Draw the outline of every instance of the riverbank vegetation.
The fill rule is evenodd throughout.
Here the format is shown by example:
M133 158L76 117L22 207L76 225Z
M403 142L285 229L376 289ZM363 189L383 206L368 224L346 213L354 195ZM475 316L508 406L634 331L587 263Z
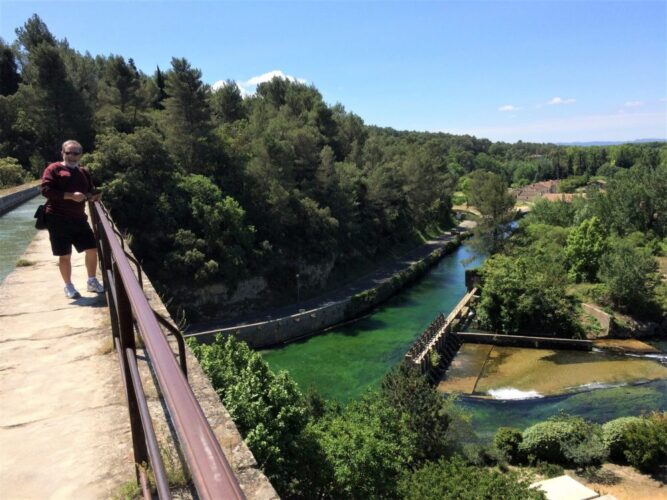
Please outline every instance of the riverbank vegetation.
M585 191L571 201L537 201L502 250L489 258L481 269L482 295L478 309L480 326L494 331L512 333L523 332L579 337L586 334L579 304L585 302L596 304L610 312L659 323L664 321L667 310L667 286L658 273L658 258L667 256L667 154L663 151L660 155L639 155L635 157L623 157L626 168L611 170L601 190L598 184L589 185Z
M327 104L316 87L280 78L259 85L254 95L243 96L232 80L213 88L203 82L202 73L183 58L173 58L168 69L157 68L153 76L141 72L127 55L84 55L54 35L37 15L18 28L14 44L0 43L3 82L0 98L0 159L38 177L47 162L57 159L63 138L77 137L88 153L83 159L103 187L105 203L162 295L170 299L172 309L185 307L189 321L205 316L240 314L293 301L299 292L302 299L368 271L379 261L421 243L423 236L451 226L451 193L468 183L508 200L502 184L518 186L545 179L612 174L628 168L640 157L658 157L661 144L584 148L525 143L507 144L472 137L439 133L405 132L371 126L339 104ZM492 216L490 247L500 247L505 235L497 230L508 211L502 211ZM234 299L238 284L250 284Z
M491 494L505 498L542 498L540 493L528 489L528 480L516 474L503 475L494 466L486 467L480 460L480 449L465 445L472 433L466 418L454 405L452 401L437 394L417 370L401 364L385 376L380 387L343 406L334 402L326 402L313 391L302 394L286 372L272 374L259 354L232 338L224 339L219 336L210 346L191 341L190 345L260 465L283 498L417 498L409 491L428 491L426 498L459 498L452 492L460 492L462 487L475 498L491 498ZM439 481L423 484L423 478L445 473ZM412 486L421 484L417 490Z
M499 428L490 444L477 439L466 414L457 407L454 400L437 394L419 372L405 364L398 365L386 375L378 388L345 405L323 400L312 388L304 396L286 372L272 373L260 355L234 339L218 336L212 344L206 345L190 341L190 345L259 463L281 495L286 498L459 498L462 491L470 498L542 498L541 493L527 487L535 478L562 474L564 467L578 470L583 476L598 477L601 464L609 462L631 465L641 471L652 474L660 472L667 456L667 414L661 413L616 419L601 425L576 416L558 415L524 429Z
M545 463L583 470L589 467L598 467L606 461L618 464L628 464L645 473L658 473L667 462L667 413L656 412L639 417L623 417L609 421L600 425L575 416L558 415L530 427L522 431L514 428L500 428L494 437L494 447L500 451L510 464L530 464Z

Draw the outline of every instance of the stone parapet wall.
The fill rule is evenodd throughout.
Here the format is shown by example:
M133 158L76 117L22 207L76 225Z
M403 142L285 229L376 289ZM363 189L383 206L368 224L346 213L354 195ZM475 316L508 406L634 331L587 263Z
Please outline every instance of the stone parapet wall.
M34 185L36 183L31 183L32 185L27 185L22 189L14 191L15 190L6 190L10 192L7 192L0 193L0 215L3 215L25 202L33 198L39 194L39 185Z

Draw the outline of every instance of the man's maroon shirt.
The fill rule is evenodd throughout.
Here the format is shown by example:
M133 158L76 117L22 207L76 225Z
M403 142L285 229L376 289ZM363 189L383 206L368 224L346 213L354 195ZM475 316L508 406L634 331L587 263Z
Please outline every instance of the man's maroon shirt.
M42 176L41 192L47 199L45 206L46 214L55 215L61 217L83 220L87 218L85 211L85 203L71 200L65 200L63 195L67 192L73 193L78 192L89 194L94 192L94 187L89 173L81 167L67 167L61 162L56 162L47 166Z

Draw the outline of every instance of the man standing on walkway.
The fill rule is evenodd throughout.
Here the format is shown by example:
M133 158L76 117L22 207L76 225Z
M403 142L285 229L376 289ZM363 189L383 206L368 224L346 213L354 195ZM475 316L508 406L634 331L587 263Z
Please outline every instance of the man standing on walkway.
M79 165L82 152L81 144L73 140L68 140L62 144L62 161L49 164L42 175L41 192L47 199L45 206L46 223L49 234L53 255L59 258L59 269L65 284L65 295L71 299L79 298L80 294L71 282L72 269L71 262L72 245L80 252L85 251L85 263L88 275L87 288L89 292L104 293L104 286L96 279L97 265L97 257L96 242L85 213L85 200L98 201L100 196L96 191L89 172Z

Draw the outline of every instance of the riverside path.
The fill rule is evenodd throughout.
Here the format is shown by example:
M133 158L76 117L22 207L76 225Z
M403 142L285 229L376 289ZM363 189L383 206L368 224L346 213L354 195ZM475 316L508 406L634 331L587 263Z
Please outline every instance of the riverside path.
M132 446L127 408L117 360L111 342L111 330L104 296L85 292L86 273L82 254L73 254L73 280L83 297L72 301L65 297L55 258L51 254L47 231L40 231L22 256L25 266L17 267L0 286L0 499L87 498L111 498L122 484L135 481Z

